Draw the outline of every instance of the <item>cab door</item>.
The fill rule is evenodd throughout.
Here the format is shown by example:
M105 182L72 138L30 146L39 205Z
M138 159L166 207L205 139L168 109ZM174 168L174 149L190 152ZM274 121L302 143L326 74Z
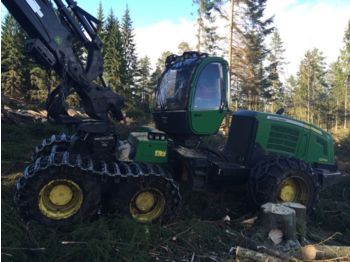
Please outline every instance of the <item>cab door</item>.
M193 133L200 135L209 135L217 132L227 111L227 100L226 96L227 90L227 69L226 62L214 59L208 61L199 67L192 86L190 109L190 125Z

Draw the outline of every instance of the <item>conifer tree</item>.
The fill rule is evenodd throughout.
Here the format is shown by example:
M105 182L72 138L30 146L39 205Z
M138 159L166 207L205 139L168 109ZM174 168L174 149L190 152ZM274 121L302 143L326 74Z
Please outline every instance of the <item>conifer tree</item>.
M340 60L338 58L338 60L330 65L330 68L329 72L327 76L330 87L330 95L329 99L331 103L330 113L332 114L334 121L334 128L337 130L339 126L339 122L341 121L341 113L343 108L342 104L344 95L345 88L344 90L344 78L341 66Z
M349 115L348 110L350 101L349 97L350 87L350 21L349 19L348 23L343 40L344 44L344 46L341 51L340 57L339 58L342 70L342 73L344 81L344 119L343 128L347 128L348 118Z
M106 33L104 39L104 45L103 54L105 66L105 72L106 78L109 84L117 93L121 92L125 93L123 77L124 63L123 51L122 46L121 35L119 27L119 23L117 19L114 15L113 10L111 9L106 21L105 29Z
M2 61L1 63L2 75L1 73L2 91L6 94L12 96L19 95L25 91L26 73L28 69L24 62L26 59L24 51L24 44L25 40L24 33L12 15L8 14L4 17L4 21L2 24L2 33L1 42L2 48L1 57Z
M320 117L321 113L323 98L326 92L327 85L325 80L326 72L325 67L325 63L323 55L317 48L307 51L305 55L303 60L301 61L297 75L297 87L294 93L294 98L296 106L300 107L301 111L299 116L305 120L312 123L320 121Z
M218 35L217 31L218 27L214 25L216 19L214 10L217 6L217 5L221 4L221 0L192 0L198 6L197 11L197 27L198 25L197 34L197 44L196 48L198 51L205 52L215 55L220 51L223 49L220 46L220 42L223 38Z
M100 0L99 3L97 14L97 18L101 23L97 25L96 30L97 33L100 38L103 39L105 34L104 29L104 24L105 20L103 8L102 4L102 0Z
M246 43L245 53L248 63L246 68L248 77L247 82L243 83L243 92L247 90L251 97L249 100L254 105L256 110L259 102L258 96L262 93L264 94L266 89L268 86L265 69L263 63L268 53L268 50L265 46L265 37L273 31L271 24L273 20L272 18L264 19L264 12L266 5L266 0L247 0L246 2L247 8L245 14L247 18L247 22L245 25L246 29L245 38Z
M150 109L149 105L151 101L150 97L152 94L152 90L150 76L151 67L150 64L150 59L146 56L142 58L141 58L138 63L137 86L137 97L140 99L137 101L141 102L144 107L144 109Z
M135 77L137 73L137 59L133 28L129 9L127 5L122 20L121 35L122 33L122 45L124 57L125 65L125 81L126 87L130 89L129 92L135 88Z
M270 52L268 56L268 60L269 64L267 68L267 80L268 82L263 94L267 100L271 105L270 111L274 112L276 108L274 107L281 107L285 106L283 102L285 94L285 89L284 91L282 80L282 76L284 73L284 64L285 64L283 55L284 51L283 44L279 33L276 28L273 33L270 45Z

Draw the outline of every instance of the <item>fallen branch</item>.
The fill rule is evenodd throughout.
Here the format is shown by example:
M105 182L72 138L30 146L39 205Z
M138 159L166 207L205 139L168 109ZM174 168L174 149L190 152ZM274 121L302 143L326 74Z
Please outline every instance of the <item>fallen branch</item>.
M252 261L259 262L282 262L287 260L282 259L272 256L262 253L258 252L238 246L236 249L236 258L247 259L254 260Z
M38 251L44 251L47 249L45 248L27 248L17 247L19 248L15 247L1 247L2 249L9 250L23 250Z
M175 240L174 241L180 236L186 233L191 230L193 226L190 226L190 227L183 231L177 234L176 234L173 236L166 239L150 250L150 252L153 252L166 243L171 240Z
M87 244L87 242L77 241L61 241L61 244L64 245L79 244Z
M316 259L334 259L340 257L346 257L350 259L350 247L348 246L338 246L320 245L315 245L315 247L317 251L316 255Z

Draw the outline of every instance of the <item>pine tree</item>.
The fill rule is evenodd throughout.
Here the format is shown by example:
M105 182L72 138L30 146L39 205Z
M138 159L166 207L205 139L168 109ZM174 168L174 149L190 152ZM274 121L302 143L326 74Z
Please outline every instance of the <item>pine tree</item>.
M330 69L328 75L327 74L328 81L330 85L330 95L329 99L331 104L330 113L332 113L334 121L334 127L337 131L341 117L340 116L341 111L343 108L342 104L345 90L344 87L344 79L345 81L343 74L340 61L339 62L339 58L338 61L330 65Z
M105 20L103 8L102 4L102 0L100 0L99 3L97 14L97 18L101 23L97 25L96 30L97 34L100 38L101 40L104 39L104 36L106 32L104 30L104 26Z
M264 12L266 5L266 0L246 0L247 8L245 13L248 20L245 26L246 32L245 37L246 45L245 54L247 57L247 66L248 74L247 85L243 86L243 92L248 91L252 97L249 99L256 109L259 102L258 96L262 93L266 93L266 89L269 87L264 66L263 63L269 51L264 44L266 36L273 31L273 27L270 26L272 22L272 18L264 19Z
M306 52L304 59L301 61L299 69L297 76L297 88L294 93L294 98L296 105L301 109L299 117L300 117L311 123L317 122L318 124L320 121L320 116L322 113L322 104L324 96L325 95L327 86L325 78L326 74L324 58L322 54L317 48Z
M161 72L165 70L165 62L167 57L173 53L169 51L165 51L163 52L162 52L161 56L157 59L156 68L158 68Z
M137 73L137 60L136 49L133 30L132 21L130 16L130 12L128 6L127 6L124 13L122 21L122 27L121 31L122 37L122 45L124 54L125 68L125 83L128 89L131 94L131 90L135 88L135 77Z
M267 81L268 81L267 86L264 91L265 91L264 95L270 103L271 107L270 111L274 112L276 108L275 107L276 104L279 107L283 107L285 106L283 102L285 94L285 89L284 91L282 80L282 76L284 73L284 69L283 67L285 63L283 55L284 51L283 44L279 33L276 28L273 33L270 45L270 52L268 56L268 60L269 64L267 68L267 74L268 72Z
M197 45L196 49L199 51L204 52L215 55L220 51L222 51L221 47L220 42L223 38L218 35L217 30L218 27L214 25L216 20L215 15L214 9L222 2L218 0L192 0L198 6L197 11L197 27L198 25L197 34Z
M150 59L146 56L142 58L141 58L138 63L137 85L137 90L136 97L140 99L136 100L140 102L144 107L144 109L150 109L150 106L152 91L150 76L151 67L150 64Z
M260 110L263 108L260 103L261 95L263 101L266 100L266 91L269 87L269 82L267 78L267 73L264 64L266 58L269 52L265 45L265 39L273 30L272 23L274 18L264 18L264 12L266 4L266 0L257 0L235 1L231 0L231 10L229 25L233 31L229 34L230 42L228 47L231 75L231 87L234 95L233 99L237 101L237 107Z
M105 65L105 72L106 78L109 84L115 91L119 92L123 92L123 96L125 93L124 85L125 83L124 76L123 72L125 64L123 53L121 35L119 27L119 23L117 19L114 15L113 10L111 9L106 21L105 30L104 45L103 54Z
M19 25L15 20L13 16L9 14L7 14L4 19L2 26L2 35L1 42L2 48L1 57L2 61L1 65L2 73L1 75L2 89L3 92L13 97L22 93L26 90L25 86L26 82L26 77L28 68L24 62L27 59L24 52L24 48L25 36Z
M340 58L339 58L341 65L342 70L342 74L344 78L344 121L343 127L347 129L348 115L349 115L347 111L350 106L349 104L350 100L349 98L350 86L350 21L349 19L347 28L345 32L344 39L343 37L344 46L341 51Z

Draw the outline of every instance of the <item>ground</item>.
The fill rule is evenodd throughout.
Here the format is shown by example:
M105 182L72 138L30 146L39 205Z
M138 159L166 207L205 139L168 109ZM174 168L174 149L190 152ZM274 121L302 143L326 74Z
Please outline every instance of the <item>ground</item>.
M119 216L99 217L81 224L70 226L61 230L50 229L33 221L26 223L21 220L16 211L12 200L15 188L15 182L25 166L29 163L32 150L42 139L52 134L71 131L46 124L16 125L2 122L2 157L1 161L2 173L1 232L2 248L1 252L3 261L83 261L108 261L112 260L139 261L192 261L220 261L234 257L231 253L237 245L243 245L241 236L252 234L251 230L239 222L254 215L247 209L244 192L228 192L205 194L198 193L192 194L185 193L182 210L178 217L170 223L163 225L157 224L143 225ZM330 187L322 192L316 215L308 225L307 239L312 243L317 243L333 235L327 244L350 245L350 178L348 177L343 183ZM339 164L343 172L350 172L350 133L337 131L335 135L336 139L336 150ZM227 214L230 218L229 222L222 220ZM122 129L124 135L130 130Z

